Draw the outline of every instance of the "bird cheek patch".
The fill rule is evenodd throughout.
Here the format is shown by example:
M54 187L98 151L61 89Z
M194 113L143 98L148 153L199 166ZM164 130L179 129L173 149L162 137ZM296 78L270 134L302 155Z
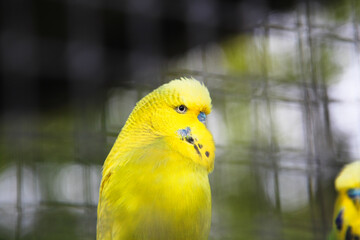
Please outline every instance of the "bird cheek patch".
M338 214L335 220L335 224L337 228L337 230L341 231L343 226L343 221L344 209L342 209Z
M182 140L186 137L186 136L191 135L191 131L190 127L186 127L185 129L180 129L177 131L180 136L181 136Z
M194 149L199 156L201 157L203 156L202 152L203 146L202 144L198 142L198 139L193 137L191 132L191 128L189 127L184 128L186 129L179 129L177 132L181 139L182 140L188 142L188 143L193 145ZM205 151L205 155L208 159L210 156L210 155L209 151Z
M188 143L193 144L194 144L194 140L192 136L190 127L188 127L184 129L180 129L177 131L180 136L182 140L186 140Z

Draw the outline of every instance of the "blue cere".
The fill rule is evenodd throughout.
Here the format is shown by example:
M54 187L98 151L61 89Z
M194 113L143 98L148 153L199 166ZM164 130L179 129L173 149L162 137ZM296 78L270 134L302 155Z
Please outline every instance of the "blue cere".
M355 188L348 190L347 194L351 199L355 199L356 198L360 199L360 188Z
M206 123L206 114L204 112L200 112L197 118L198 118L198 120L204 124Z

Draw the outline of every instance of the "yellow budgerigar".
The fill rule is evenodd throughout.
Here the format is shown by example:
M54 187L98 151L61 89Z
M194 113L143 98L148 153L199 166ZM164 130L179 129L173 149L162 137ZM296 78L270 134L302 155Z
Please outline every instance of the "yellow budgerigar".
M174 80L157 88L138 102L129 117L104 163L98 207L97 234L97 240L200 240L207 239L210 230L211 218L211 195L208 175L212 170L214 165L215 149L213 138L206 126L206 117L211 111L211 99L207 88L201 83L194 79L183 78L178 80Z
M333 221L333 229L331 235L329 239L334 240L360 240L360 161L356 161L345 166L336 179L335 183L335 187L338 192L338 196L335 205Z

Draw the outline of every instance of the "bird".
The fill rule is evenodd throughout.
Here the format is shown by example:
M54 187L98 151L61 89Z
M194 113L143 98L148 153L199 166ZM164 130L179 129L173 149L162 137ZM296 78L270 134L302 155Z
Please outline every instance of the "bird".
M212 111L211 99L207 86L193 78L184 78L176 79L162 85L148 94L137 103L119 134L103 165L102 179L100 185L97 215L97 240L203 240L208 239L211 222L211 192L208 175L214 169L215 151L215 145L213 137L206 124L208 115Z
M335 181L335 187L338 193L338 195L335 204L333 218L333 227L330 235L328 239L331 240L360 240L360 161L355 161L348 164L342 169L340 173L337 177Z

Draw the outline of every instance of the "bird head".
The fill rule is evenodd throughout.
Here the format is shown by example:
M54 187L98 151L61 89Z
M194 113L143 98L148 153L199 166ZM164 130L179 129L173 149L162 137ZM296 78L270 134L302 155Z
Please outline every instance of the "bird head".
M337 191L340 191L344 189L356 188L360 188L360 161L354 161L354 162L347 164L341 171L337 177L335 181L335 187Z
M345 166L337 177L335 181L335 187L338 192L345 195L349 198L353 200L358 206L359 208L360 204L360 161L355 161Z
M178 80L174 80L161 86L150 93L137 103L125 126L123 131L133 134L140 135L139 139L145 139L162 138L170 148L199 165L204 167L210 172L213 168L215 153L215 148L213 138L206 126L206 120L207 116L211 111L211 99L207 88L201 83L194 79L183 78Z

